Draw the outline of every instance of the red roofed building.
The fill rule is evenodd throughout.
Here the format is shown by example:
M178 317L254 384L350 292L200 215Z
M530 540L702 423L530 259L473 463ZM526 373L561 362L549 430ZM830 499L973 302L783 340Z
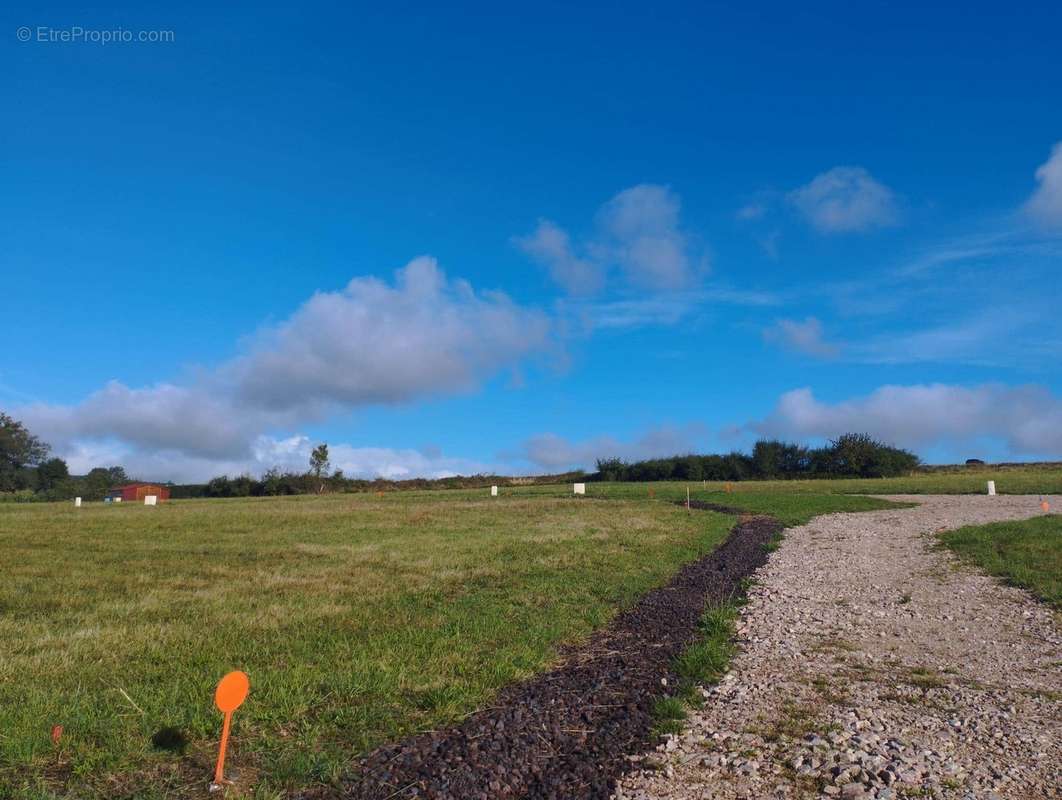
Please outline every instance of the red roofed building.
M170 491L168 487L157 484L147 483L131 483L109 489L106 497L112 501L119 500L126 502L142 502L146 496L153 495L157 497L159 503L170 499Z

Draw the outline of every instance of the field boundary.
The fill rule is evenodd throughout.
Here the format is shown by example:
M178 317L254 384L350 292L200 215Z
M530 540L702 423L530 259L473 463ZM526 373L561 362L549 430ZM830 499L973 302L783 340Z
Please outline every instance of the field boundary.
M431 798L455 800L490 800L508 798L609 798L618 778L631 768L627 755L641 753L653 743L653 706L679 679L674 670L675 659L696 641L705 606L725 602L741 592L742 581L765 562L769 543L782 531L782 524L769 516L746 516L732 529L727 539L714 551L682 567L668 584L650 592L583 643L564 650L560 666L533 678L502 690L491 706L449 729L424 733L380 748L368 755L340 788L323 788L298 795L308 799L339 797L354 800L379 800L383 798Z

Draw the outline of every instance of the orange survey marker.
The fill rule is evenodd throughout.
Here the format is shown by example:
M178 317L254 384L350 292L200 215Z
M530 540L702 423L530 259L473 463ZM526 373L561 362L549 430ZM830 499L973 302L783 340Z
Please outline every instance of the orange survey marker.
M1050 508L1049 502L1045 499L1041 499L1041 508L1046 514Z
M212 789L220 789L224 781L223 774L225 758L229 736L231 719L233 711L243 703L249 691L249 680L247 675L240 671L232 671L224 676L219 682L215 691L215 704L224 715L223 726L217 763Z

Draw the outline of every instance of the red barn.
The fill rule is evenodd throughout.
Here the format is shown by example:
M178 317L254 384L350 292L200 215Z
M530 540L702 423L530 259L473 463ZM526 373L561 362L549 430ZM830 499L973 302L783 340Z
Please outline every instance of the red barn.
M153 495L157 497L159 503L168 500L170 496L170 491L168 487L156 484L146 483L131 483L109 489L107 496L111 501L118 500L125 502L142 502L146 496Z

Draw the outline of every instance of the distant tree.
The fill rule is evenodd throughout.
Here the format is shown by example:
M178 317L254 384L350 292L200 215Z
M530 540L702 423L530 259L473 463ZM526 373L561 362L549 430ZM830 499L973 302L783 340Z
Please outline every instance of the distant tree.
M20 478L19 473L26 467L37 465L45 459L50 449L48 445L29 432L23 423L15 420L4 412L0 412L0 491L12 491L18 488L24 488L25 478Z
M264 495L271 496L282 495L283 477L277 467L272 467L263 474L262 481L262 489Z
M624 461L617 457L597 459L596 466L599 479L603 481L620 481L625 479L627 466Z
M232 496L232 490L231 483L227 475L213 477L207 484L206 492L207 496L214 497L228 497Z
M920 460L915 454L877 441L867 434L850 433L841 436L829 445L832 452L832 474L872 478L901 475L914 469L920 464Z
M229 481L229 496L238 497L246 497L252 494L256 483L251 476L246 474L235 477Z
M50 492L57 488L61 483L68 481L70 476L66 462L60 458L54 457L40 463L37 468L37 478L38 490L44 492Z
M108 472L111 487L129 483L132 481L122 466L113 466L106 468L107 474Z
M319 485L318 494L324 491L324 483L321 479L321 475L326 472L329 466L329 455L327 443L322 443L313 449L309 461L311 471Z

